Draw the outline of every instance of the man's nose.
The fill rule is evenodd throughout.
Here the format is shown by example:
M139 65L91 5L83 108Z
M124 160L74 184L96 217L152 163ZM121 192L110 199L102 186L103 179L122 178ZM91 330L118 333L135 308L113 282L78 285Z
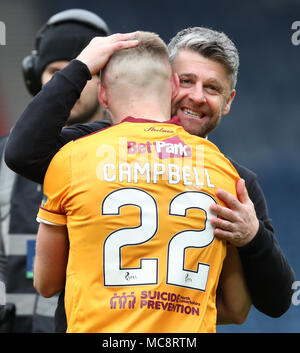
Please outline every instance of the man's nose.
M201 104L206 103L206 98L204 90L202 85L201 84L197 84L199 85L194 86L190 93L189 92L189 97L193 102L197 104Z

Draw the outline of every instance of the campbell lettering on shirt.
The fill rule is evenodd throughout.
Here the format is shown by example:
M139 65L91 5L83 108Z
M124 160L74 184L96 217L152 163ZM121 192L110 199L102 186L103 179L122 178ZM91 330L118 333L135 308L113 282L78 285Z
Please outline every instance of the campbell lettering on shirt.
M170 163L166 165L161 163L155 163L152 165L148 162L142 165L138 163L121 163L117 165L116 164L108 163L103 165L103 180L109 182L114 182L116 181L136 184L141 180L145 180L147 184L152 183L157 184L159 178L167 179L169 184L176 184L180 182L184 185L193 185L201 187L206 186L210 188L215 188L215 184L211 183L209 173L206 168L202 171L194 167L184 166L181 169L178 165ZM199 177L203 174L204 170L205 179Z

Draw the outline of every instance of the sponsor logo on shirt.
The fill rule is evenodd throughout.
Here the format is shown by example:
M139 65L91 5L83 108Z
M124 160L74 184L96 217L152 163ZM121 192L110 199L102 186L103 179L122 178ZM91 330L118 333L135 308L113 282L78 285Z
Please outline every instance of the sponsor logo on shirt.
M181 295L170 292L152 291L147 291L145 290L138 293L131 291L129 295L125 292L120 293L119 296L116 292L110 299L110 309L113 310L136 309L140 308L147 309L169 311L177 312L182 314L199 316L200 312L200 303L191 300L189 296L185 297Z
M130 154L141 153L139 154L147 153L151 153L155 151L160 159L176 158L191 157L192 155L192 150L190 146L186 144L177 136L160 141L150 142L148 141L144 143L138 143L135 141L128 141L127 145L128 147L128 153Z

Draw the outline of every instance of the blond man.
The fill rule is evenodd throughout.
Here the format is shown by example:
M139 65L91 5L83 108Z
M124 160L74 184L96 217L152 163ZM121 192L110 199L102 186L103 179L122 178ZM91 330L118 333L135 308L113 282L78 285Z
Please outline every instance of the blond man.
M138 32L134 34L119 34L104 38L95 38L76 58L87 66L91 74L103 69L98 97L101 104L110 111L113 126L105 130L67 144L54 157L47 171L44 186L45 198L38 215L40 226L38 236L34 274L34 286L43 295L48 297L65 288L65 302L68 332L215 332L217 319L216 292L227 249L225 241L214 238L210 206L217 203L216 189L221 187L236 196L235 186L239 176L231 164L212 143L202 138L191 135L184 130L177 116L170 120L172 96L176 94L179 79L172 72L165 43L154 33ZM239 292L247 298L247 293L239 288ZM237 283L244 284L239 275Z

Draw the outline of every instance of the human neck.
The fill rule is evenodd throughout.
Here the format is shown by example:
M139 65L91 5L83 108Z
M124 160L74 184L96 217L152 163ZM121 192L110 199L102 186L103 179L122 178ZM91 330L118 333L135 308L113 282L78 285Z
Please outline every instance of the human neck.
M95 113L96 114L93 114L87 122L88 123L99 120L101 120L105 119L105 117L103 109L99 106L99 107Z
M120 105L111 111L112 115L112 124L116 124L120 122L125 118L129 116L136 118L140 118L150 120L154 120L160 122L166 121L170 119L171 115L170 107L166 106L164 107L158 104L149 103L145 102L143 103L139 102L135 104L129 104L126 106Z
M69 118L66 123L66 126L71 126L75 124L83 124L92 122L97 120L101 120L105 119L104 113L102 107L98 106L98 108L94 111L95 112L87 111L83 114L79 114L77 115L73 113L70 114Z

